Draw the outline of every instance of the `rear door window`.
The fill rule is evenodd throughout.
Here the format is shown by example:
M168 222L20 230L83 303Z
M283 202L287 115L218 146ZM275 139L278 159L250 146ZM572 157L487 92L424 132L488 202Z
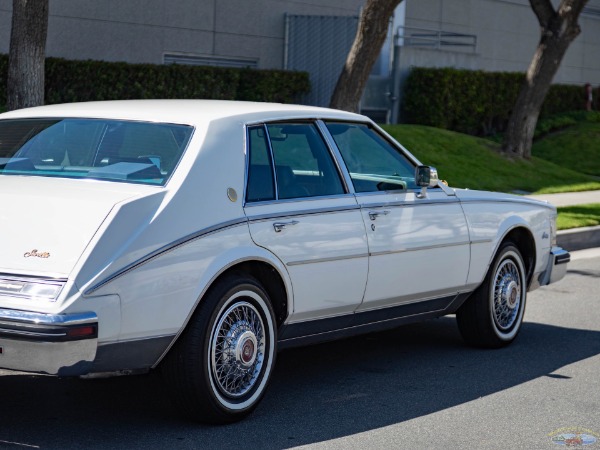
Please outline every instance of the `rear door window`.
M338 170L326 145L316 126L311 123L276 123L249 128L249 160L247 201L257 201L274 199L270 186L276 185L276 199L288 199L339 195L345 192Z

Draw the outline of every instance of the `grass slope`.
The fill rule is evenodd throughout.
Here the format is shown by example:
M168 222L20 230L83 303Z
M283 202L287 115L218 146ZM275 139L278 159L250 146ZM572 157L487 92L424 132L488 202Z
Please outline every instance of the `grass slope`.
M562 130L555 132L535 142L532 148L532 154L536 157L538 157L564 167L598 177L600 177L600 123L585 122L581 122Z
M600 189L600 181L566 168L564 164L558 165L535 156L530 161L522 160L514 161L499 154L499 145L489 140L450 131L424 126L402 125L384 125L384 129L417 157L422 163L434 166L438 169L440 178L447 180L450 186L506 192L523 191L534 193L551 193ZM541 140L538 144L555 137L551 135ZM600 161L600 155L596 155L595 159Z

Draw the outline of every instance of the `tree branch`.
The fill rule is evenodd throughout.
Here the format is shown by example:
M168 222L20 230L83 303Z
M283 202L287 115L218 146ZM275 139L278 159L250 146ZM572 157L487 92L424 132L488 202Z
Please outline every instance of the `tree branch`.
M559 16L563 17L572 22L574 18L576 22L582 10L588 2L588 0L581 0L583 1L575 0L562 0L559 6L557 11Z
M548 27L552 19L556 13L554 9L550 0L530 0L530 4L533 11L537 17L541 27L546 28Z

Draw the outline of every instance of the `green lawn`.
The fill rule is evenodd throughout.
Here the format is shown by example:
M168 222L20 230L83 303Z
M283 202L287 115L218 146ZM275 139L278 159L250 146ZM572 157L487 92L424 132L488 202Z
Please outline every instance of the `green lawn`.
M590 204L560 207L558 209L557 226L559 230L566 229L590 226L600 225L600 204L596 203L597 204Z
M489 140L454 132L430 127L414 125L386 125L382 127L417 157L422 163L437 167L440 178L447 180L450 186L506 192L552 193L600 189L600 179L569 169L567 164L560 163L561 157L557 156L558 165L535 156L530 160L512 160L499 154L499 145ZM560 155L561 151L569 155L574 162L579 158L572 146L553 144L559 149L553 150L555 155ZM600 160L600 152L594 155L590 153L579 160L580 164L593 165L590 160L597 164ZM544 144L550 147L559 134L553 133L539 140L537 146ZM598 124L577 124L581 125L600 125ZM578 168L577 163L570 167Z

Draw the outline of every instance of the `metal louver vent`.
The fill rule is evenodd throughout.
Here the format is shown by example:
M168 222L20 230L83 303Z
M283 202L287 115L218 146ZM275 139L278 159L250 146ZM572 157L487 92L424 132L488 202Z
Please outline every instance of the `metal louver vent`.
M164 53L163 60L164 64L180 64L200 66L210 66L236 68L258 68L258 60L254 59L234 58L228 58L208 56L189 55L170 53Z

